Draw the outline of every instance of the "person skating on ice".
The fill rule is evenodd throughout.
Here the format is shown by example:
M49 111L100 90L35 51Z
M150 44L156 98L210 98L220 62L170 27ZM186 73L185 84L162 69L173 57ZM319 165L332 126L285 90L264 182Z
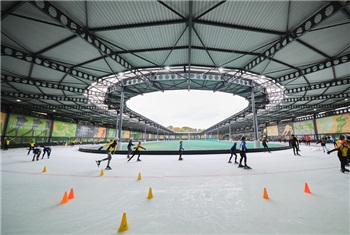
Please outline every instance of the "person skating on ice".
M320 143L323 150L323 153L325 153L329 151L326 146L326 142L325 138L320 139L322 140L316 142L316 146L319 142Z
M298 155L301 156L299 153L300 149L299 151L299 143L298 139L293 135L295 134L292 134L290 140L290 145L293 149L293 151L294 155Z
M27 154L28 156L33 149L33 152L36 144L34 141L33 142L32 140L29 144L29 149Z
M231 160L233 156L234 154L235 156L235 162L233 163L238 164L237 159L236 149L237 144L236 140L230 150L231 154L230 158L229 159L228 163L232 163Z
M268 140L266 136L264 136L262 140L262 144L264 148L264 150L268 150L266 151L270 152L269 148L267 144Z
M347 136L346 141L344 135L340 135L339 139L337 142L337 147L332 150L328 151L327 154L329 154L334 151L337 151L337 155L341 165L341 169L339 170L343 173L348 172L350 171L346 168L345 168L347 161L348 149L349 151L350 145L350 136Z
M47 153L47 157L49 160L51 152L51 147L47 146L44 146L43 148L43 152L41 160L42 159L43 159L46 153Z
M133 138L131 137L129 140L127 147L128 151L127 158L130 158L130 156L132 152L132 146L134 146L133 142Z
M247 158L246 154L247 150L246 145L246 141L245 143L246 138L244 137L241 138L240 149L240 156L241 156L238 168L250 169L252 168L247 165ZM242 161L244 160L244 165L242 165Z
M32 161L34 161L36 159L38 161L39 161L40 153L41 155L42 149L39 147L35 147L33 151L33 157Z
M179 159L177 160L181 160L179 161L183 160L182 155L182 151L184 150L183 146L183 142L181 141L180 140L179 151Z
M99 160L96 161L97 166L99 167L101 162L104 161L108 160L107 165L105 169L108 170L112 170L111 166L110 168L110 164L112 157L112 153L116 151L118 144L118 138L116 138L116 139L112 141L107 144L106 144L99 148L100 151L104 146L108 146L106 152L107 150L107 158L106 158Z
M141 161L140 156L141 152L140 150L141 148L145 150L147 149L141 146L141 140L136 147L134 147L135 150L133 154L128 160L129 162L137 153L138 155L137 161Z

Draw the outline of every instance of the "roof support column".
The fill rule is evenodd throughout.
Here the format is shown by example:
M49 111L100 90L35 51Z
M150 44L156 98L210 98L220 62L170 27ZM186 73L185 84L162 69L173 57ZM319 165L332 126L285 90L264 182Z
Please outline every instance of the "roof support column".
M229 139L231 142L232 138L231 135L232 137L231 130L231 124L229 122Z
M255 106L255 102L254 87L252 87L251 92L251 96L252 110L253 118L254 134L254 148L259 148L260 146L260 142L258 136L258 126L257 115Z
M118 129L118 133L119 143L117 149L120 150L122 149L122 145L121 141L122 135L122 125L123 117L124 101L124 87L121 87L121 91L120 108L120 115Z
M145 143L147 140L147 134L146 127L147 123L145 121L144 132L144 139Z

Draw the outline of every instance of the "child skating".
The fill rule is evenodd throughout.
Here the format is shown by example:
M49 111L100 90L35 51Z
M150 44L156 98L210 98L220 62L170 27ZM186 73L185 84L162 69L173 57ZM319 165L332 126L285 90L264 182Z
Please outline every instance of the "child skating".
M47 152L47 157L49 160L51 152L51 148L47 146L44 146L43 151L42 158L41 158L42 160Z
M179 159L177 160L182 161L183 160L182 155L182 150L184 150L182 143L184 142L180 141L179 152Z
M246 138L244 137L241 138L240 149L240 156L241 156L238 168L250 169L252 168L247 165L247 158L246 154L247 150L246 145L246 141L245 143ZM242 160L244 160L244 165L242 165Z
M116 138L116 139L112 141L107 144L106 144L99 148L100 151L103 147L108 145L107 150L106 149L108 157L100 160L96 160L96 163L99 168L101 162L104 161L108 160L107 165L105 169L108 170L112 170L111 166L110 168L110 164L112 157L112 153L116 151L118 144L118 142L119 138Z
M136 147L134 147L135 150L133 154L128 160L129 162L137 153L138 155L137 161L141 161L140 156L141 152L140 151L141 148L145 150L147 149L141 146L141 140Z
M232 163L231 160L233 156L234 154L235 156L235 162L233 163L238 164L237 159L236 149L237 144L236 140L230 150L231 151L231 155L229 159L228 163Z

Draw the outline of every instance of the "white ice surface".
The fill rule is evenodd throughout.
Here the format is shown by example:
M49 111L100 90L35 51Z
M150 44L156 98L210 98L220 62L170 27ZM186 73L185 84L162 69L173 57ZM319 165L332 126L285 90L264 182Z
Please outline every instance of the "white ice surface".
M106 162L102 162L100 168L96 167L95 160L107 157L103 154L94 154L78 152L78 147L53 147L51 158L33 162L25 149L12 149L2 153L2 182L1 227L2 234L117 234L124 211L126 213L129 229L121 234L349 234L349 180L350 175L339 172L340 164L335 152L329 155L323 153L320 147L302 145L302 157L293 156L292 150L279 151L270 153L248 153L248 164L254 169L250 170L239 169L236 164L227 164L229 155L184 155L184 161L178 161L178 156L141 156L142 162L131 161L127 162L126 156L114 155L111 163L112 171L104 171L104 176L100 176L100 170L106 166ZM65 191L69 193L72 187L76 197L65 204L60 204ZM312 194L304 193L304 183L307 182ZM267 189L269 200L262 199L264 187ZM151 186L154 198L146 199ZM142 179L136 180L140 172ZM42 172L46 165L47 172Z

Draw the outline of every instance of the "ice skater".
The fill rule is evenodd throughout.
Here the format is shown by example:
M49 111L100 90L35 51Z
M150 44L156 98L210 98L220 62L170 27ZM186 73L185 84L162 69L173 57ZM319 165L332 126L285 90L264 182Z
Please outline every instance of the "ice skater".
M265 149L269 152L270 152L269 148L267 144L268 140L266 136L264 136L262 140L262 144L264 148L265 151Z
M130 156L132 152L132 146L134 146L133 142L133 138L131 137L129 140L127 147L128 151L127 158L130 158Z
M29 144L29 150L27 154L28 155L31 153L29 152L33 150L34 153L34 149L36 146L35 142L32 140Z
M134 147L135 150L133 154L128 160L129 162L137 153L138 155L137 161L141 161L140 156L141 152L140 150L141 148L145 150L147 149L142 146L141 145L141 140L136 147Z
M183 142L181 141L180 140L179 151L179 159L177 160L182 161L183 160L182 155L182 151L184 150L183 146Z
M316 146L319 142L320 143L323 150L323 153L325 153L329 151L326 146L326 141L324 137L321 139L322 140L316 142Z
M293 135L295 134L292 134L289 142L290 146L294 149L293 150L294 155L302 156L299 153L300 149L299 151L299 143L298 139Z
M99 148L100 151L103 147L108 145L107 150L107 158L102 159L100 160L96 160L96 163L99 168L101 162L104 161L108 160L107 165L105 169L108 170L112 170L111 166L110 168L110 164L112 157L112 153L116 151L118 144L118 138L116 138L116 139L103 146Z
M350 171L346 168L345 168L347 161L348 149L349 151L350 145L350 136L347 136L345 141L345 137L342 135L340 135L339 139L337 142L337 147L332 150L328 151L327 154L329 154L332 152L337 150L337 155L341 165L341 169L339 170L343 173L348 172Z
M34 161L36 159L38 161L39 161L40 153L41 155L42 149L39 147L35 147L33 151L33 157L32 161Z
M240 149L240 156L241 156L238 168L250 169L252 168L247 165L247 158L246 154L247 150L246 145L246 140L245 142L246 138L244 137L241 138ZM244 160L244 165L242 165L242 160Z
M230 150L231 151L231 155L229 159L228 163L232 163L231 160L233 156L234 154L235 156L235 162L233 163L238 164L237 159L236 149L237 144L236 140Z
M44 146L43 148L43 152L41 160L42 159L43 159L46 153L47 153L47 157L49 160L51 152L51 147L47 146Z

